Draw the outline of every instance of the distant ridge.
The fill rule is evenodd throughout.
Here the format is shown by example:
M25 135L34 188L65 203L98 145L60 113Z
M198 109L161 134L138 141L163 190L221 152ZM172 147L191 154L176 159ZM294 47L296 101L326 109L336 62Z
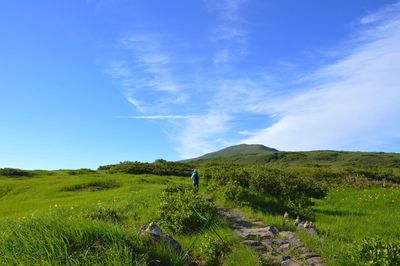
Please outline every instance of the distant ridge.
M239 144L241 145L236 145L225 148L215 152L208 153L202 156L195 158L189 160L203 160L230 156L251 155L257 155L261 154L279 152L277 149L272 148L259 144Z
M295 152L279 151L276 149L257 144L242 144L228 147L215 152L209 153L199 157L181 161L184 162L200 165L229 164L231 163L238 164L275 164L322 167L335 166L390 167L396 167L400 168L400 153L368 152L339 151L329 150L301 151Z

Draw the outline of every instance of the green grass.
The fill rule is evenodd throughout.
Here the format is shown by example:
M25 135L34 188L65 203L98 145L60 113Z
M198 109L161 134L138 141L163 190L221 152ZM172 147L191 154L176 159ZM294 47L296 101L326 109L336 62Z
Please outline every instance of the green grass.
M392 241L400 238L400 188L377 188L365 189L343 188L341 189L331 190L326 198L316 202L316 225L319 232L319 237L312 237L306 234L301 235L306 244L322 255L328 265L356 265L358 264L350 259L354 242L359 241L367 237L380 237L386 240Z
M155 244L139 234L141 228L152 221L157 221L159 214L159 201L161 192L168 185L191 184L190 178L171 176L112 174L105 171L44 171L34 172L32 176L20 178L0 176L0 247L0 265L29 264L58 265L62 264L81 265L144 265L153 260L159 260L165 265L179 265L186 264L181 255L177 254L165 245ZM242 258L242 265L257 265L259 258L257 253L241 245L239 239L223 221L214 225L214 229L224 238L229 248L217 256L213 263L222 264L226 257L239 259L240 254L249 254L248 258ZM190 252L191 257L200 262L212 262L212 257L204 246L207 240L217 241L218 237L209 230L201 234ZM171 235L182 244L185 252L197 235Z

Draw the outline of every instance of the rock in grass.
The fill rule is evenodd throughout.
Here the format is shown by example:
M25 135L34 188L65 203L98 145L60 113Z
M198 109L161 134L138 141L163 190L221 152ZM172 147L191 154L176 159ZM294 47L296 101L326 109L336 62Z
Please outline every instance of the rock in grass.
M291 259L287 259L287 260L282 261L281 266L300 266L302 265L297 262Z
M152 238L153 239L157 241L163 241L169 244L179 253L183 252L182 251L182 248L180 244L174 239L170 236L162 231L162 230L159 226L152 222L153 223L148 224L142 232L142 234L147 234L151 236Z

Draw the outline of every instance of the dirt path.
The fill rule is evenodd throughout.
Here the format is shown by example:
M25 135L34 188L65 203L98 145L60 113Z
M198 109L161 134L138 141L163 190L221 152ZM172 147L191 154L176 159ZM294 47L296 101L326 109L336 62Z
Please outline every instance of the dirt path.
M303 245L300 239L291 231L280 231L274 227L264 224L261 222L250 222L245 219L243 213L239 209L219 208L218 210L222 216L224 216L237 234L243 239L243 243L249 246L260 253L263 259L268 263L284 266L297 266L302 265L321 266L325 266L320 256L313 252Z

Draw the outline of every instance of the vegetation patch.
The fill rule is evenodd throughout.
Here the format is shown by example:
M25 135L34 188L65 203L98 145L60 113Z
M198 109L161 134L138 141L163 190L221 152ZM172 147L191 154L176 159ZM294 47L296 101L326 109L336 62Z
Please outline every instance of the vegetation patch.
M3 185L1 186L0 187L0 199L5 196L14 189L14 186L10 185Z
M263 206L254 205L260 202L257 194L261 193L267 196L275 198L276 202L280 203L278 212L287 211L294 215L298 215L304 218L310 219L313 217L311 208L314 204L311 198L323 198L326 194L326 190L324 186L311 178L304 176L299 176L289 171L278 168L268 167L259 165L248 167L233 165L208 167L205 171L204 177L205 177L214 191L223 195L226 200L247 205L253 205L255 208Z
M98 180L96 181L92 181L88 183L76 184L71 186L67 186L61 189L61 191L95 191L106 190L114 188L120 187L119 183L113 180Z
M163 176L169 175L178 176L190 176L193 170L193 166L189 164L177 162L170 162L165 160L159 159L152 163L134 162L127 161L112 165L100 166L97 170L107 170L112 173L140 174L151 174Z
M355 254L353 258L355 262L362 262L366 265L376 265L383 266L400 265L400 241L385 241L380 238L366 238L356 244L355 249Z
M27 177L32 176L32 173L29 172L24 170L12 168L0 168L0 176L15 177Z
M175 233L183 233L185 234L194 233L198 231L209 221L213 219L217 212L213 205L196 192L192 187L179 185L180 186L169 186L162 192L160 200L160 223Z
M171 265L175 262L179 265L185 264L172 250L165 246L155 248L150 241L136 234L130 234L124 231L122 227L105 223L94 223L83 219L77 220L72 220L62 216L43 216L39 218L30 218L18 221L7 220L0 223L0 247L1 263L5 265L147 265L150 261L155 259L160 261L165 265Z
M80 168L82 169L74 170L67 170L67 173L70 175L77 175L88 174L93 173L96 171L86 168Z

